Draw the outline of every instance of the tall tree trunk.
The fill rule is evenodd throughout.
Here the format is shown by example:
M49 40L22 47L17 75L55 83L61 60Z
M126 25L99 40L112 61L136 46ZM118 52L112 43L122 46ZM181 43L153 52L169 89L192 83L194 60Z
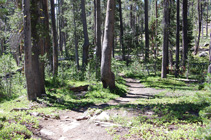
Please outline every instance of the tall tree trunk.
M23 5L24 5L23 9L24 13L24 36L25 34L24 41L24 49L25 57L24 55L25 62L24 60L25 68L26 83L27 89L27 94L28 100L36 100L37 89L34 86L34 76L32 64L32 52L31 31L31 22L30 5L30 1L26 0L23 0Z
M64 11L63 6L64 0L60 0L59 5L58 3L59 7L59 36L60 34L59 38L60 36L59 42L60 40L59 46L61 55L63 55L63 51L64 41L65 36L64 38L64 32L62 30L64 27L64 17L63 19Z
M168 32L169 24L168 26L169 22L169 0L164 0L164 19L163 34L164 32L163 37L163 48L162 67L161 74L161 78L167 78L167 70L168 64L167 66L168 56L168 39L169 35L168 37L169 31Z
M157 0L155 0L155 18L156 16L155 25L155 44L154 53L155 65L154 63L155 74L156 76L157 62L157 57L158 47L157 40L158 30L157 32L158 28L157 30L158 26L158 9Z
M177 0L177 20L176 35L176 65L175 76L177 79L179 72L179 52L180 50L179 49L180 45L179 47L180 43L180 33L179 35L180 31L180 0Z
M149 60L149 37L148 22L148 0L145 0L145 62L148 62Z
M41 23L40 20L40 18L41 14L39 13L40 9L40 1L32 0L31 1L31 37L33 38L32 43L32 54L33 52L32 59L32 65L34 73L34 86L37 90L37 97L41 97L42 94L45 94L44 79L44 71L43 73L44 66L41 64L39 56L41 55L41 49L43 49L43 42L41 38L40 40L41 31L39 27Z
M199 28L198 35L198 39L196 43L195 54L196 56L198 53L200 40L201 28L201 0L198 0L198 23L199 25L198 30Z
M78 48L78 38L77 33L76 18L76 9L74 4L74 0L72 4L73 4L73 10L74 18L73 16L74 30L74 36L75 50L75 60L78 71L80 67L79 65L79 61Z
M49 21L48 6L48 0L43 0L43 8L44 18L45 16L44 21L44 25L45 35L44 40L45 46L44 44L45 51L47 58L51 65L52 65L52 56L50 52L50 45L51 47L50 42L49 27Z
M96 36L96 78L99 78L100 76L100 71L99 69L101 61L101 34L102 36L101 29L101 0L95 0L95 4L96 8L95 12L96 16L95 22L96 26L95 28L96 34L95 32Z
M119 10L120 24L120 45L122 49L122 58L124 62L125 60L125 49L123 41L123 28L122 15L122 4L121 0L118 0L119 4Z
M58 40L57 35L56 27L55 14L55 9L54 0L50 0L51 4L51 17L52 23L53 39L53 73L54 77L56 77L58 73L58 45L57 38Z
M114 25L115 7L115 0L108 0L107 3L106 19L105 24L105 28L103 44L102 53L101 70L101 78L103 85L104 88L110 87L108 88L113 89L115 88L115 76L113 72L111 72L111 53L113 44L114 34Z
M81 0L81 4L82 14L81 13L83 26L84 39L83 50L83 54L82 67L85 68L85 67L88 63L88 54L89 44L89 40L87 28L86 11L85 13L85 0Z
M208 0L206 0L207 7L207 11L206 15L207 13L206 18L206 39L208 36L208 24L209 20L208 22L209 18L209 5Z
M205 4L203 2L201 3L201 24L202 24L202 29L201 29L202 30L202 40L204 36L204 21L203 21L203 12L205 11L203 10L203 5ZM203 1L203 0L202 0Z
M209 60L208 73L211 74L211 32L210 34L210 38L209 51Z
M182 45L183 47L183 69L185 70L186 63L188 51L188 44L187 29L188 28L187 21L187 0L183 0L183 23L182 21L183 25L183 37L182 35L183 39Z

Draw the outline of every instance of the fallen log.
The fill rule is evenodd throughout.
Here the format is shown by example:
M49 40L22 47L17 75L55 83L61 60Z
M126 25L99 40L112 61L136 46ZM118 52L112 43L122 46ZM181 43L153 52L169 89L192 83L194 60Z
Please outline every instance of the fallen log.
M84 85L86 86L73 87L72 86L69 90L73 91L74 92L88 91L88 89L89 85Z

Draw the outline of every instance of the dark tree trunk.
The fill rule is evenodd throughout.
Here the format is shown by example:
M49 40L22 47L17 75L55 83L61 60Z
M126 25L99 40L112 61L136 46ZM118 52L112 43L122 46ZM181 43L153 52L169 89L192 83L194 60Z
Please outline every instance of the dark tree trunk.
M120 45L122 49L122 58L124 62L125 60L125 49L123 41L123 28L122 15L122 8L121 4L122 6L121 0L118 0L119 4L119 10L120 24Z
M163 37L163 48L162 67L161 74L161 78L167 78L167 70L168 64L167 66L168 62L168 44L169 30L168 32L169 24L168 26L169 22L169 0L164 0L164 19L163 34L164 32Z
M158 19L157 21L158 15L158 9L157 0L155 0L155 14L156 18L155 23L155 43L154 54L155 64L154 65L155 73L156 75L157 63L157 57L158 47L157 40L158 30L157 32L158 28L157 30L158 26Z
M74 17L73 21L74 25L74 36L75 50L75 60L77 67L78 71L80 67L79 65L79 61L78 48L78 38L77 34L76 19L76 9L74 4L74 0L72 4L73 4L73 11Z
M115 76L113 72L111 72L111 53L113 44L114 34L114 25L115 7L115 0L108 0L107 3L106 19L105 24L105 28L103 44L102 53L101 70L101 78L103 85L104 88L110 87L108 88L113 89L115 88Z
M98 59L101 60L101 9L100 0L96 0L96 46L97 44L96 50L96 54Z
M208 36L208 24L209 20L208 22L209 18L209 12L208 14L209 10L209 5L208 0L206 0L207 7L206 5L207 9L207 11L206 15L207 13L206 18L206 39Z
M201 0L198 0L198 23L199 25L198 30L199 28L198 35L198 39L196 43L195 54L196 56L198 53L200 40L201 28Z
M55 9L54 0L50 0L51 4L51 17L52 23L53 39L53 73L54 77L56 77L58 73L58 45L57 38L58 40L57 35L56 27L55 16Z
M149 37L148 22L148 0L145 0L145 62L148 62L149 60Z
M32 64L32 48L31 43L32 45L31 38L31 22L30 5L30 1L26 0L23 0L23 2L24 8L23 6L24 12L24 36L25 34L24 41L24 49L25 57L24 55L25 61L25 74L26 78L27 94L28 100L36 100L37 90L34 85L34 76Z
M99 78L100 76L100 71L99 69L101 61L101 34L102 36L101 31L101 0L95 0L95 4L96 8L95 13L96 11L95 16L96 14L95 24L96 24L95 29L96 33L95 31L96 37L96 78Z
M182 35L183 39L182 45L183 47L183 69L185 70L186 63L188 51L188 44L187 29L188 28L187 21L187 0L183 0L183 23L182 21L183 25L182 28L183 26L183 37Z
M41 97L42 94L45 94L44 79L44 63L41 62L39 57L40 55L44 55L44 50L43 52L44 47L43 46L43 41L41 37L40 39L40 35L42 35L41 30L39 26L42 24L40 20L40 16L42 16L40 12L39 12L41 7L40 6L42 3L40 1L32 0L31 3L31 7L34 7L32 8L31 9L31 37L33 38L32 43L32 54L33 52L32 59L32 65L34 73L34 86L37 90L37 97Z
M81 0L81 4L82 14L81 14L83 26L84 39L83 50L83 56L82 63L82 67L85 68L85 67L88 63L88 55L89 43L89 39L87 29L87 22L86 18L85 5L85 0Z
M43 0L43 8L44 18L45 16L44 21L44 26L45 34L44 41L45 45L44 45L46 56L47 54L47 58L51 65L52 65L52 56L50 52L50 45L51 47L50 42L49 27L49 21L48 6L48 0Z
M62 6L63 6L64 0L60 0L59 5L59 33L60 37L59 35L60 39L59 38L60 41L59 46L61 55L63 55L63 51L64 41L65 36L64 38L64 32L62 30L64 27L64 20L63 16L64 14L64 10Z
M177 20L176 35L176 64L175 77L178 77L179 71L179 47L180 43L179 45L180 41L180 33L179 35L180 31L180 0L177 0Z

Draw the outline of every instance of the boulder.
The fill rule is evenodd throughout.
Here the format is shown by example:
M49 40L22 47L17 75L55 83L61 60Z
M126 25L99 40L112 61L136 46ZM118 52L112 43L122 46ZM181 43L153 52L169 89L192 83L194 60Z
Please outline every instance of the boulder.
M105 120L109 120L110 119L110 115L106 112L103 112L94 119L96 120L101 120L101 121Z

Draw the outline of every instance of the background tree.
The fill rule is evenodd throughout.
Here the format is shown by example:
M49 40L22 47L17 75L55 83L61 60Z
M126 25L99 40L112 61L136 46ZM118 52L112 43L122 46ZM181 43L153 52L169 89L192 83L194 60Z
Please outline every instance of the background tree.
M163 53L162 58L162 63L161 78L167 78L167 70L168 64L167 66L168 62L167 64L168 58L168 41L169 31L168 33L169 29L169 0L164 0L163 6L164 8L164 15L163 24L164 22L163 31L163 46L162 55Z
M183 45L182 43L183 49L183 67L185 71L185 69L186 62L188 51L188 39L187 32L188 28L187 17L187 7L188 9L187 5L187 3L188 5L187 0L183 0L183 23L182 21L183 29L182 27L183 31L183 43L182 41Z
M88 63L88 59L89 49L88 51L89 47L89 39L87 29L87 22L86 17L85 4L85 0L81 0L81 4L82 14L81 14L83 26L84 39L83 50L83 58L82 67L85 68L85 67Z
M147 62L149 58L149 37L148 22L148 0L145 0L145 62Z
M56 76L57 76L58 72L58 49L57 34L56 28L55 13L55 9L54 0L50 0L51 4L51 18L52 24L53 40L53 75Z
M176 64L175 77L178 77L179 71L179 53L180 49L179 51L180 45L180 33L179 35L180 31L180 0L177 0L177 21L176 36Z

